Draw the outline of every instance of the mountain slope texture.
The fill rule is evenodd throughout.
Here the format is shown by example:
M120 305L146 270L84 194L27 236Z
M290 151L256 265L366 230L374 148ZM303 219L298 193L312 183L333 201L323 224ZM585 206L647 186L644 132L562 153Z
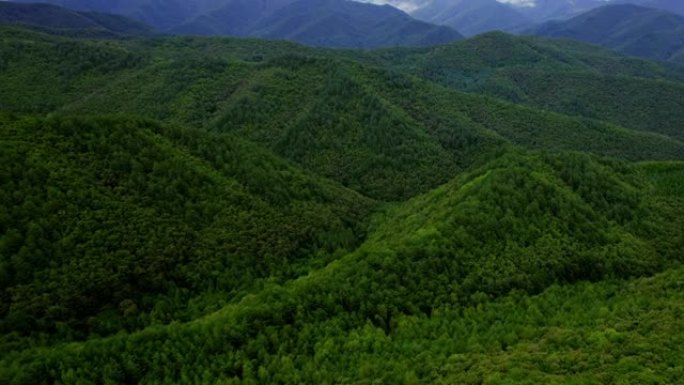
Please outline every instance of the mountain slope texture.
M493 32L434 47L359 49L316 48L311 45L360 45L361 40L349 40L349 13L396 37L398 24L413 36L423 36L394 8L347 3L310 3L272 1L232 3L246 9L254 5L274 8L267 18L235 20L268 35L301 28L294 40L321 30L329 32L304 46L290 41L192 36L67 34L13 23L0 29L0 384L407 384L678 384L684 379L684 254L684 71L678 66L634 58L581 42ZM208 1L188 4L184 23L205 14L204 5L221 14L226 3ZM91 2L92 6L134 9L156 2ZM366 47L400 44L398 40L366 40ZM279 18L276 9L286 9L291 18ZM312 11L325 22L308 21ZM359 34L370 29L353 24Z
M201 16L173 30L173 32L184 34L250 36L291 40L315 46L369 48L387 46L417 46L441 44L460 39L461 35L454 30L415 20L403 12L389 6L380 6L344 0L308 0L288 1L277 5L256 1L234 0L218 10Z
M382 6L347 0L207 0L186 2L161 0L137 1L118 0L105 2L74 0L47 0L52 4L83 12L103 12L125 16L153 25L165 33L195 35L245 36L291 40L311 45L344 48L368 48L394 46L420 46L442 44L461 39L461 35L454 29L416 20L407 14L388 5ZM31 11L31 16L36 16L36 11ZM44 9L46 5L34 6Z
M570 38L610 48L629 55L645 58L684 64L684 16L674 14L659 10L630 5L612 5L599 8L566 21L551 22L530 31L541 36Z
M153 33L153 29L145 24L117 15L92 12L79 12L48 4L25 4L9 2L0 2L0 24L11 24L29 26L62 33L67 33L73 35L95 34L130 35L148 35Z

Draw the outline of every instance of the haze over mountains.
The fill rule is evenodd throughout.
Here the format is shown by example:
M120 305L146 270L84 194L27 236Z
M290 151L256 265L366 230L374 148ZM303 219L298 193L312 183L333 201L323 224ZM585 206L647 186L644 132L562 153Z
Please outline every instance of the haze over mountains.
M437 24L450 26L469 36L492 30L511 30L529 24L531 20L521 11L513 7L494 0L434 0L417 9L411 14L416 18Z
M522 1L482 0L417 0L413 1L395 0L368 0L375 3L388 3L408 10L411 15L419 19L433 23L446 25L456 29L468 36L493 30L519 32L533 25L556 19L567 19L596 8L611 4L618 4L629 3L684 14L684 5L679 0L544 0Z
M212 12L204 14L170 30L174 33L197 35L224 35L287 39L315 46L367 48L395 46L421 46L447 43L462 38L459 33L447 27L434 25L416 20L396 8L385 6L379 6L344 0L323 0L273 1L235 0Z
M176 1L160 0L138 1L117 0L113 1L47 0L53 4L84 12L102 12L121 15L145 22L166 33L198 35L247 36L255 37L285 39L318 46L367 48L393 46L417 46L441 44L463 38L458 32L448 27L435 25L416 20L396 8L343 0L216 0Z
M547 0L525 1L477 0L371 0L365 1L327 0L201 0L188 2L163 0L128 1L45 0L48 2L81 12L111 13L147 23L163 33L197 35L244 36L291 40L310 45L349 48L367 48L397 46L422 46L442 44L462 38L459 32L469 36L496 30L515 32L537 33L538 26L552 20L566 20L607 5L629 3L675 13L684 13L682 2L671 0ZM679 56L674 45L679 44L676 31L664 31L669 27L675 28L671 22L657 27L652 15L643 17L653 21L635 20L638 15L622 13L614 7L601 12L605 25L582 25L578 18L571 29L587 29L586 35L595 31L607 35L618 33L629 37L632 43L602 42L591 39L584 40L628 53L656 59L677 61ZM652 53L642 53L638 47L651 42L657 46ZM549 30L548 34L580 39L578 34L567 33L563 35ZM608 26L621 22L620 32L610 31ZM595 13L584 18L594 18ZM35 0L19 0L30 3Z
M83 34L87 33L108 35L144 35L153 33L153 28L141 22L118 15L95 12L75 11L65 8L49 4L23 4L7 2L0 2L0 24L16 24L52 30L67 34Z
M565 21L555 21L544 24L529 31L540 36L570 38L606 47L630 55L657 60L674 62L684 65L684 16L678 15L660 10L626 4L624 5L612 5L599 8Z

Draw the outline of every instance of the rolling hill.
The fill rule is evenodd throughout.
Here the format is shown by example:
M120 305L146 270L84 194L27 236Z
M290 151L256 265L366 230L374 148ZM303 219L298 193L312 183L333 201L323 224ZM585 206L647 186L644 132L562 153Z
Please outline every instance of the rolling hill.
M529 32L542 36L570 38L606 47L630 55L650 59L675 62L683 65L684 49L684 16L674 14L659 10L630 5L611 5L596 9L566 21L550 22L534 29Z
M91 42L55 44L60 38L45 39L38 34L33 42L27 38L2 55L10 59L1 75L5 87L0 92L0 107L18 113L106 114L112 111L236 133L263 146L311 171L327 177L376 199L396 200L414 196L449 180L451 176L508 143L532 149L583 150L635 160L652 159L681 159L684 148L680 141L663 135L660 127L638 131L603 122L568 116L447 89L431 83L393 72L358 64L338 55L337 51L315 50L286 43L274 43L269 51L283 53L270 58L254 53L263 50L261 41L219 40L169 38L152 41L99 44ZM68 72L87 59L90 64L79 72ZM91 52L90 56L76 55L72 52ZM26 53L26 45L34 47L33 53ZM245 52L245 58L235 57L238 52Z
M684 367L681 323L684 237L684 139L681 129L683 81L681 68L632 58L579 42L491 33L437 47L348 50L318 48L274 40L176 36L115 39L72 38L14 26L0 26L0 268L0 384L72 383L187 384L401 384L678 383Z
M54 325L59 322L73 331L108 334L122 328L138 328L147 324L191 317L190 311L201 311L219 295L227 302L255 289L260 279L290 279L352 247L364 236L362 222L374 202L349 190L302 171L234 136L161 126L149 121L110 118L34 120L9 117L2 120L2 228L2 322L1 329L24 333L55 332ZM117 317L118 309L125 305L147 315L127 320ZM163 309L154 304L163 301Z
M510 152L426 194L382 212L375 219L367 241L355 251L317 271L282 286L268 286L260 293L193 322L156 327L133 333L39 349L7 350L0 361L0 373L13 384L42 380L68 382L75 378L95 382L167 382L192 383L219 379L230 382L286 383L291 382L315 383L344 375L357 384L381 376L391 383L406 378L418 381L471 381L496 376L517 382L610 378L615 381L639 375L643 379L676 380L678 371L664 369L681 361L677 317L681 296L681 267L648 279L616 280L654 270L681 250L681 244L666 242L670 234L653 237L662 227L657 207L658 197L670 197L668 191L655 186L652 194L645 194L648 181L636 168L579 154L551 156ZM665 168L652 164L648 175L681 182L681 164ZM582 365L569 374L563 365L548 367L549 355ZM597 283L566 284L581 279L599 280L607 275L613 279ZM508 369L515 363L525 363L521 370ZM611 358L605 362L591 359L598 355ZM420 360L420 368L408 364ZM584 354L574 357L580 347ZM630 361L636 354L639 364Z
M624 57L609 50L569 40L556 40L533 37L517 37L502 33L490 33L452 44L423 50L388 50L379 52L366 60L413 74L453 89L481 93L510 101L565 114L602 120L634 129L656 132L683 139L684 133L681 126L684 96L684 72L679 66L659 65L652 62Z

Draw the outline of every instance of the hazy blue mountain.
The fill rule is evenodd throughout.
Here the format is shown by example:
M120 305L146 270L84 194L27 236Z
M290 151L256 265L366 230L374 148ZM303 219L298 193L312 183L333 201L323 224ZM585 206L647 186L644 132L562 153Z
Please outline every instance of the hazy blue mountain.
M684 16L678 15L664 11L627 4L600 7L566 21L552 21L535 28L530 31L539 36L570 38L604 46L629 55L658 60L678 62L684 64Z
M191 1L177 0L39 0L15 0L24 3L34 3L39 2L57 5L78 11L99 12L123 15L144 22L162 30L170 28L183 22L203 12L216 7L215 3L222 0L195 0Z
M684 2L680 0L625 0L623 1L616 1L616 3L621 3L619 2L634 4L643 6L653 8L664 10L682 15L684 15Z
M344 0L301 0L297 1L285 0L235 0L218 10L201 16L173 30L175 33L199 35L219 35L250 36L291 40L315 46L368 48L394 46L419 46L441 44L460 39L461 35L453 29L416 20L405 13L388 5L382 6Z
M472 35L493 30L501 30L508 31L530 22L528 18L512 6L493 0L435 0L417 10L412 15L416 18L437 24L447 25L467 35Z
M397 46L418 46L442 44L462 38L459 32L447 27L436 25L414 19L403 11L388 5L383 6L346 0L202 0L192 1L170 0L115 0L111 1L59 0L46 0L47 2L81 12L103 12L121 15L148 23L166 32L195 35L249 36L291 40L315 46L366 48ZM24 4L32 0L18 0Z
M9 2L0 2L0 24L15 24L65 32L72 31L98 33L125 34L132 35L149 34L153 32L152 28L144 23L127 18L123 16L96 12L80 12L49 4L24 4Z

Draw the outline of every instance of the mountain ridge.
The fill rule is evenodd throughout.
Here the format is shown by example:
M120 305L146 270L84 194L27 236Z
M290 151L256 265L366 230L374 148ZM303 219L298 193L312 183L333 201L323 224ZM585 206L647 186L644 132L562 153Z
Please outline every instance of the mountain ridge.
M122 15L151 24L164 33L196 35L243 36L292 40L311 45L344 48L373 48L391 46L418 46L442 44L461 39L462 35L455 30L444 26L438 26L414 19L402 11L387 5L382 6L346 0L207 0L197 2L184 2L160 0L149 0L140 3L128 0L118 0L111 2L94 2L79 0L44 0L49 3L82 12L104 12ZM30 3L35 0L19 0L23 3Z
M580 42L493 32L435 47L403 47L372 50L317 48L287 41L187 36L106 38L72 37L16 26L0 27L0 385L49 383L278 385L301 384L476 384L677 383L683 369L684 231L684 68L642 60Z
M118 15L94 12L74 11L50 4L32 3L16 3L3 0L0 4L0 24L14 24L28 26L35 28L69 34L72 36L96 33L114 35L151 35L157 33L153 28L140 22Z
M610 5L595 9L589 12L566 21L552 22L542 25L528 32L542 36L571 38L611 48L626 54L645 58L684 64L681 58L684 54L684 16L678 15L664 11L627 4L622 5Z

